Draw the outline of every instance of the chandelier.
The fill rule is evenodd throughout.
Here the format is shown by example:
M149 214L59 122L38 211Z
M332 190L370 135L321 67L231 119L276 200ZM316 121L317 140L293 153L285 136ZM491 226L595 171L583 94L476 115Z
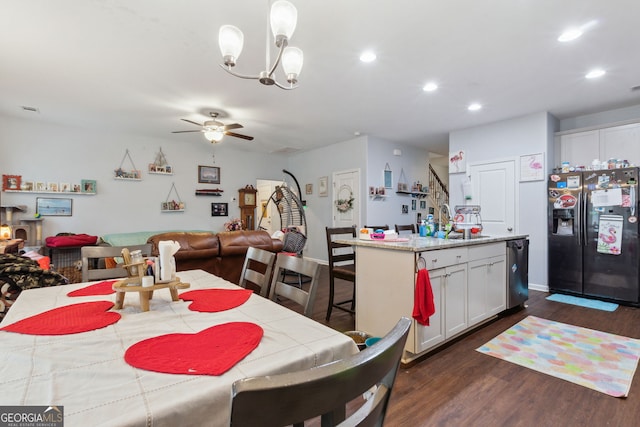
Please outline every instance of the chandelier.
M267 26L266 45L266 64L265 71L261 71L258 76L251 76L239 74L232 71L243 48L244 35L240 29L231 25L223 25L219 31L219 46L225 63L219 65L227 72L239 78L257 80L261 83L269 86L274 85L282 89L288 90L297 88L298 76L301 71L303 63L303 51L298 48L287 45L296 27L297 11L293 4L285 0L277 0L272 4ZM271 66L270 62L269 25L273 34L276 47L279 48L276 59ZM274 76L275 69L281 62L288 85L279 83Z

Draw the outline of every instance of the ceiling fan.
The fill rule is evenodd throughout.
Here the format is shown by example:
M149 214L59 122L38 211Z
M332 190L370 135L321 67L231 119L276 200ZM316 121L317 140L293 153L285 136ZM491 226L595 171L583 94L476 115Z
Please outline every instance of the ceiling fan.
M235 137L251 141L254 137L232 132L229 130L243 128L243 126L237 123L226 125L217 120L219 113L217 112L211 112L209 113L213 120L206 121L202 124L186 119L180 119L187 122L198 126L202 128L197 130L175 131L171 133L177 133L200 132L204 133L205 138L211 142L216 143L220 141L224 135Z

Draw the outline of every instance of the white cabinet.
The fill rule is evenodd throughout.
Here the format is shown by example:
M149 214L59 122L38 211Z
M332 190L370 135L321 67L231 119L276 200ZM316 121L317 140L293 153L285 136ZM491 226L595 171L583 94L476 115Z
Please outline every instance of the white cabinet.
M597 130L562 135L560 138L560 158L558 164L567 160L572 166L579 165L587 166L591 165L593 160L600 158L599 135L599 130Z
M600 159L604 161L612 158L626 160L636 165L640 164L640 124L627 125L601 129L600 132Z
M557 162L569 161L572 166L579 165L590 166L595 158L602 162L612 158L626 160L635 165L640 164L640 123L624 125L562 135L560 139L560 158Z
M417 354L425 351L467 329L466 301L467 271L467 265L464 263L430 271L429 275L433 293L435 306L435 314L430 317L428 326L422 325L414 321L415 348L411 351Z
M497 314L506 309L506 249L504 243L500 243L469 249L468 278L468 325L472 326Z

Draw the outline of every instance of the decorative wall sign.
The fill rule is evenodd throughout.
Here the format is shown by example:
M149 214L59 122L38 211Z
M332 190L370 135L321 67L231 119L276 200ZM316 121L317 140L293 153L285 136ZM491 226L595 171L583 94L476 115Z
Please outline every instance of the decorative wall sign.
M520 156L520 181L534 181L545 180L544 156L543 152L536 154L532 154L528 155Z
M383 182L384 188L392 188L392 171L388 163L387 163L383 172Z

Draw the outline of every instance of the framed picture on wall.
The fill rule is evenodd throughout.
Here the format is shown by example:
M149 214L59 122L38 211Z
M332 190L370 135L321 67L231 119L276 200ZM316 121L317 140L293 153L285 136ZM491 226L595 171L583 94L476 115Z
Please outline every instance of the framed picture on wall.
M319 196L324 197L328 196L328 176L324 176L319 178L318 192Z
M211 203L211 216L228 216L228 203Z
M46 198L36 197L36 213L37 213L43 216L72 216L72 199L68 198Z
M532 154L528 155L520 156L520 181L537 181L545 179L544 158L544 153L539 153L537 154Z
M220 168L211 166L198 166L198 183L203 183L220 184Z

